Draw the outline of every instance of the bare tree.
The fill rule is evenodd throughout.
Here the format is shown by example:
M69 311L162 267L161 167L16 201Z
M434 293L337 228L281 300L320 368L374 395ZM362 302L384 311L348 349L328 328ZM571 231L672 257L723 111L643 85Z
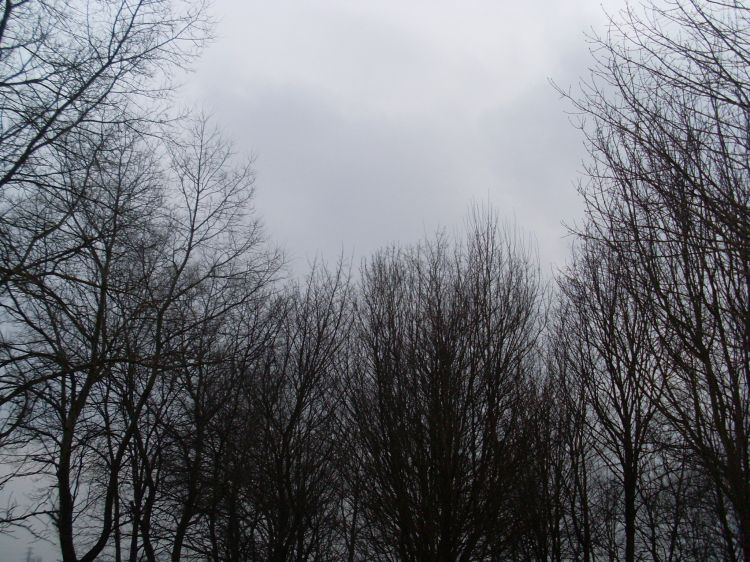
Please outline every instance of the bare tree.
M507 559L558 562L568 559L570 555L565 545L566 484L569 468L566 456L565 439L567 431L565 401L556 385L558 381L547 372L547 376L536 375L526 389L526 417L521 422L524 433L523 441L526 448L524 466L514 483L518 489L517 494L520 501L514 508L514 515L519 521L522 532ZM537 372L541 373L544 369L539 365Z
M70 239L98 239L78 254L40 264L23 277L6 286L6 297L2 302L5 321L6 396L23 396L30 410L23 422L24 438L21 459L32 461L35 468L61 479L60 487L70 493L72 483L67 481L77 460L73 457L75 428L84 404L98 400L96 384L121 356L119 336L132 319L134 302L120 302L111 295L131 292L139 279L139 271L131 267L142 248L129 242L141 238L160 198L148 157L137 149L133 137L116 128L105 127L100 134L102 142L97 144L96 166L86 178L90 196L80 205L66 230L40 241L37 249L53 255L58 244L64 245ZM69 494L61 493L60 511L54 510L54 516L68 510Z
M202 119L198 119L188 134L169 150L170 169L160 167L153 147L139 145L140 136L123 147L127 134L119 126L108 154L115 162L100 158L101 165L93 179L97 194L71 216L70 237L96 240L84 251L50 268L36 269L25 284L9 284L4 309L17 335L10 349L15 355L12 363L20 385L29 379L34 408L24 426L29 442L26 458L54 480L55 495L48 507L55 522L64 561L95 560L103 551L128 510L121 507L132 498L120 498L121 482L132 443L142 436L138 426L159 383L180 373L186 362L198 371L206 358L200 345L187 346L184 339L210 331L227 315L246 301L274 275L279 261L265 250L257 222L246 218L252 179L248 167L231 167L231 150ZM44 245L54 245L66 230L44 240Z
M255 519L249 539L253 541L253 559L280 562L301 562L307 560L331 560L337 558L335 545L336 513L340 491L340 474L337 462L340 456L339 427L341 388L339 381L339 358L344 350L350 325L349 286L345 273L340 265L333 273L313 270L304 286L291 288L286 300L286 312L281 318L281 327L264 368L254 373L249 401L255 423L251 462L246 469L249 477L248 501Z
M380 253L363 266L356 332L358 341L357 358L351 369L349 406L354 440L351 456L361 480L359 556L367 559L438 560L502 559L523 529L514 513L518 506L517 473L523 470L527 450L522 429L528 398L529 363L540 329L541 290L537 269L516 232L503 230L491 215L476 212L465 242L452 246L444 235L410 250L391 249Z
M80 183L68 181L71 168L83 176L95 163L90 150L81 152L81 146L96 141L101 123L121 124L131 129L143 129L162 117L163 107L153 103L170 90L169 76L195 54L208 31L202 2L123 0L116 2L89 0L81 2L65 0L6 0L0 10L0 287L29 268L76 252L87 242L75 239L70 246L56 245L54 255L38 251L37 246L44 238L54 234L68 223L71 212L88 197Z
M148 184L151 167L140 154L140 164L127 160L136 156L131 146L139 132L144 133L166 115L159 101L170 91L169 75L188 61L209 31L201 3L170 1L129 1L5 0L0 5L0 296L3 300L0 371L0 448L13 469L0 485L28 473L16 460L25 458L26 437L20 429L29 422L38 400L34 390L63 373L59 370L29 369L29 363L49 360L17 338L18 294L53 299L60 285L52 286L47 282L62 269L75 270L86 259L107 245L108 230L81 226L97 206L100 197L112 204L111 193L102 192L102 176L123 173L116 166L128 167L129 182L139 173ZM24 523L45 508L16 506L0 518L0 525ZM39 322L45 311L27 311L27 324L37 324L38 344L48 336ZM124 148L126 155L118 159L114 152ZM112 216L120 214L120 208L107 211ZM122 201L131 196L121 192ZM145 166L136 172L134 166Z
M561 504L560 537L560 550L564 557L589 562L593 559L597 524L594 506L594 471L592 435L588 430L590 407L584 391L572 375L572 358L566 342L568 311L563 307L557 313L550 335L550 345L547 350L547 372L549 379L548 384L555 390L547 395L552 399L547 405L553 404L557 412L549 414L556 426L552 433L555 445L559 449L552 465L559 476L556 483Z
M621 494L617 495L615 509L620 513L612 518L621 522L624 540L620 543L617 536L609 548L622 553L625 561L632 562L639 557L644 544L636 544L639 537L638 513L641 503L640 487L646 475L645 466L653 446L659 388L657 381L657 362L659 358L654 349L655 342L648 319L625 290L618 266L606 247L590 243L579 250L574 266L563 283L563 291L570 304L561 334L567 346L569 374L574 380L567 382L568 387L580 389L592 415L586 417L587 428L592 434L592 444L604 468L616 482Z
M350 315L348 281L341 267L331 273L323 268L313 270L304 285L293 284L237 311L227 326L235 335L225 335L216 362L200 372L195 364L189 367L190 376L176 385L176 398L165 420L173 437L167 440L169 481L165 487L161 533L168 542L177 536L184 545L175 544L170 556L178 561L182 552L212 561L272 560L276 561L337 560L337 508L340 494L339 445L339 413L340 407L339 356L343 352Z
M597 65L576 106L582 113L593 160L589 168L590 182L582 188L589 221L583 235L602 240L610 249L630 296L647 315L659 342L659 393L653 397L663 416L691 450L716 487L719 504L729 506L724 532L730 553L736 548L745 560L750 560L750 329L748 314L750 307L750 170L747 139L750 113L750 9L742 2L682 0L661 3L643 15L629 9L612 26L608 37L596 41Z

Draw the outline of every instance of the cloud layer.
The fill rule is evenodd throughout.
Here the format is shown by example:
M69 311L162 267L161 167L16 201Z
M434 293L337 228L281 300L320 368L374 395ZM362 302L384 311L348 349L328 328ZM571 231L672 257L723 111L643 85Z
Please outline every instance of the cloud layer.
M254 1L220 0L213 7L220 21L216 41L203 58L189 85L190 97L207 107L237 142L239 151L256 155L258 207L272 237L288 251L294 270L303 271L308 260L318 257L333 259L341 252L356 259L394 241L411 243L441 227L459 226L472 202L488 202L537 239L544 264L562 264L566 250L562 221L574 221L581 208L574 189L584 154L581 137L565 113L566 107L549 83L549 78L564 87L575 85L586 73L590 60L584 32L604 29L605 15L599 0L570 2L422 1L271 3ZM613 0L604 6L612 13L623 3Z

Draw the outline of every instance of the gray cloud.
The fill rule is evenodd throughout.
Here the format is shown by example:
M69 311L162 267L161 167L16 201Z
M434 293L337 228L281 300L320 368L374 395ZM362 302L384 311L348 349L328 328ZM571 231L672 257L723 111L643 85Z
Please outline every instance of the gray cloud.
M341 250L358 257L397 240L409 243L440 226L459 225L472 201L488 201L538 239L544 263L562 263L565 252L561 222L574 220L581 210L574 187L583 154L581 139L564 112L565 106L547 81L549 77L564 86L576 83L590 63L583 33L590 28L603 28L604 16L598 2L583 0L576 3L549 0L541 3L454 2L316 2L299 5L221 0L215 8L222 20L218 30L219 41L209 50L190 83L190 96L213 109L221 125L237 140L239 150L257 154L258 189L257 206L273 238L283 244L301 272L307 260L319 255L333 260ZM608 10L615 10L621 2L611 1Z

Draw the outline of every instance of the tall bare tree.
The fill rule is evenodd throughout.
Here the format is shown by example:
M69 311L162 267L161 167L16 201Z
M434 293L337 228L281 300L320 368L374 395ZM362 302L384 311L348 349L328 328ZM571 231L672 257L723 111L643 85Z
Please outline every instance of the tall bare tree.
M130 498L119 498L131 444L140 437L139 426L155 391L173 376L190 390L181 374L188 364L192 372L201 372L204 362L214 361L201 344L201 335L216 329L227 315L247 301L273 276L279 262L264 249L257 223L246 216L253 178L246 166L231 167L231 150L202 119L197 119L183 138L176 139L167 154L168 169L156 162L160 151L140 144L141 137L122 147L128 136L122 127L117 127L106 159L101 155L90 193L97 193L71 215L70 237L95 240L85 250L57 264L34 270L25 283L9 284L4 309L14 332L12 366L19 385L27 384L34 406L24 427L32 451L25 457L53 480L55 493L47 509L53 517L64 561L94 560L106 549L113 533L124 523ZM53 248L65 230L42 241Z
M222 348L223 375L214 376L214 386L205 385L203 399L194 392L195 384L179 384L178 418L170 422L180 434L174 441L172 494L177 499L166 504L179 514L177 525L167 525L165 534L176 528L184 536L185 551L212 561L274 560L279 562L337 560L339 551L337 509L340 496L340 408L339 359L344 349L350 316L349 284L342 268L329 272L322 268L313 270L304 285L292 284L273 295L266 295L264 304L243 308L230 324L241 327L231 347ZM191 368L196 381L208 381L206 375ZM179 559L178 551L172 550L172 559Z
M349 405L355 442L351 455L360 479L360 556L368 559L428 561L441 560L502 559L523 529L514 513L519 504L517 477L528 455L522 423L526 416L529 366L541 325L542 288L531 254L523 245L517 233L503 229L491 215L476 212L464 242L453 245L445 236L408 250L393 249L379 253L363 267L357 323L358 358L352 367Z
M323 561L336 559L337 510L341 486L338 462L341 454L339 421L341 405L340 358L346 344L351 315L348 279L340 266L335 272L313 271L304 286L290 288L278 333L264 368L256 372L251 387L250 410L256 423L251 462L247 469L251 484L248 496L256 520L250 538L254 543L254 560L281 562Z
M27 471L16 463L17 452L25 447L25 436L18 430L29 421L38 397L32 391L62 372L28 369L28 361L46 360L17 339L15 307L18 294L43 291L53 300L62 280L54 287L47 282L62 269L72 270L110 243L108 228L84 227L87 215L93 214L99 199L115 206L106 212L117 217L125 200L139 197L145 192L132 182L133 194L124 193L125 185L140 174L145 183L153 183L151 164L131 148L139 132L145 133L166 116L161 101L170 90L170 76L194 55L209 30L201 2L124 0L120 1L10 0L0 2L0 296L3 300L0 376L0 450L9 455L10 479ZM0 525L22 523L40 509L23 510L18 507L0 518ZM40 331L39 340L58 337L43 331L37 311L29 311L26 320ZM130 176L120 187L119 200L112 200L117 176L126 172ZM109 192L100 185L105 175L110 175ZM114 153L123 148L122 158ZM150 215L147 203L144 215Z
M590 243L579 250L573 269L564 282L563 291L570 304L561 334L567 345L569 373L575 380L568 382L569 388L580 389L591 414L586 421L593 438L592 443L602 465L615 481L621 493L616 496L616 512L611 516L622 524L622 542L615 536L615 543L608 545L612 554L621 552L625 561L632 562L640 557L638 512L642 502L640 488L644 478L646 462L653 447L659 389L657 378L658 356L655 352L654 339L647 316L634 302L624 287L619 267L606 247Z
M744 2L679 0L662 2L643 13L630 9L614 21L607 37L596 41L594 74L575 103L582 113L592 159L588 183L582 187L589 222L583 235L602 240L610 249L630 296L648 316L654 333L659 335L659 394L653 397L665 419L689 447L717 488L720 502L729 506L725 535L745 560L750 560L750 328L748 313L750 306L750 176L748 133L750 120L750 9Z

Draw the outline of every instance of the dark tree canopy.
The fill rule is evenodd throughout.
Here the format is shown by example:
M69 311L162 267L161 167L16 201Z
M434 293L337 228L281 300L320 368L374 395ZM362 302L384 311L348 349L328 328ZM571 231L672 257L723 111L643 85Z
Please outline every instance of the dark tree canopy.
M524 420L540 327L543 296L538 270L516 232L505 231L492 216L476 214L464 241L453 244L443 237L408 250L393 249L375 256L363 269L356 327L356 356L353 360L350 404L355 464L352 469L365 484L359 499L363 531L372 545L363 558L412 561L494 559L510 549L522 533L515 515L519 508L518 477L528 460Z
M185 69L211 31L203 2L187 0L5 0L0 3L0 493L32 485L36 492L0 508L0 534L24 530L53 541L63 562L137 562L470 561L725 560L750 562L750 8L735 0L664 0L613 16L607 35L593 39L593 70L577 94L566 94L579 117L590 155L580 191L586 208L568 267L548 287L530 242L491 211L475 206L461 235L442 232L415 245L393 245L362 261L361 266L316 264L302 281L286 280L282 256L266 238L253 206L254 171L205 116L173 113L170 78Z

